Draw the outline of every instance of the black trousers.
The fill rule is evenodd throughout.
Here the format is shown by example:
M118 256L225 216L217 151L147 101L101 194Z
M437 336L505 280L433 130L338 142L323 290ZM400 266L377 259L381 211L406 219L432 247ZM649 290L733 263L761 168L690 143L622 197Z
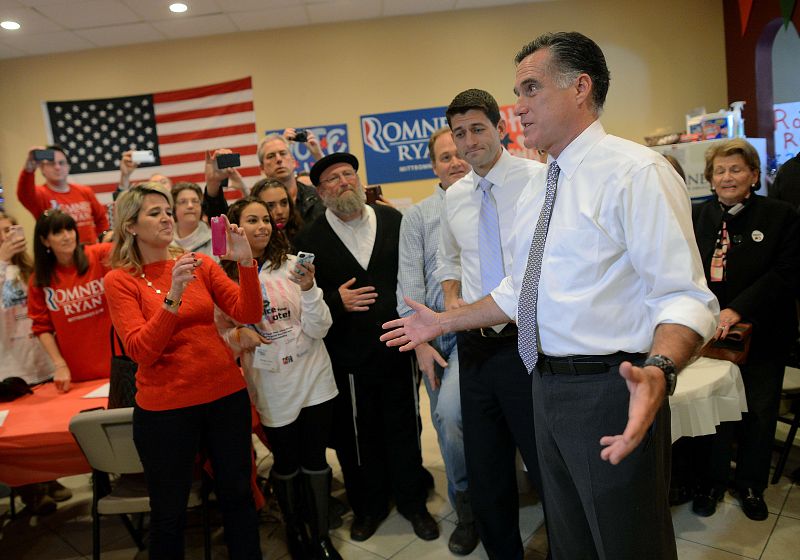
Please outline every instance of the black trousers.
M485 338L473 332L464 332L457 335L459 359L464 448L471 501L480 536L489 557L500 560L522 559L524 554L519 529L519 502L516 472L516 450L519 449L528 470L528 474L539 495L543 496L536 446L531 388L531 377L526 371L517 351L517 337Z
M150 560L176 560L184 558L184 532L187 502L191 486L196 455L201 448L207 450L214 472L214 486L223 517L225 539L231 560L261 559L258 524L250 482L252 461L251 450L251 408L247 391L243 390L206 404L164 411L149 411L134 407L133 426L134 440L145 471L151 505Z
M785 368L786 356L781 356L768 359L762 359L740 366L745 389L748 411L742 414L742 420L737 422L724 422L719 425L715 434L694 438L692 445L698 481L701 485L723 489L727 487L730 470L730 462L734 440L738 443L734 484L738 488L753 488L761 492L768 486L769 474L781 391Z
M308 471L325 471L328 467L325 453L330 434L331 423L333 418L334 404L333 399L313 406L304 407L295 421L285 426L277 427L263 426L272 450L274 459L273 469L276 474L287 476L291 475L302 468Z
M592 375L540 375L536 369L533 374L533 393L536 436L545 495L550 552L554 560L640 560L677 560L676 546L667 495L670 469L670 416L667 401L661 407L651 428L639 447L617 465L601 460L601 436L622 434L628 420L629 392L624 379L620 377L617 366L607 373Z
M417 411L414 397L417 387L412 373L409 355L397 353L391 360L374 365L374 372L353 375L334 366L334 374L339 392L334 404L333 441L342 470L348 499L356 516L370 515L380 517L388 513L390 497L394 498L398 511L406 515L422 512L425 508L426 491L420 476L422 460L417 431Z

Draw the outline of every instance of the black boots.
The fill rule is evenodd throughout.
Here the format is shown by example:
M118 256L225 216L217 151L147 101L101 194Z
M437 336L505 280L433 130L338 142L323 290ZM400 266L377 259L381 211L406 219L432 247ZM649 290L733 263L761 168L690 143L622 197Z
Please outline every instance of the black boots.
M289 475L281 475L272 471L270 475L271 483L282 513L286 530L288 548L292 560L308 560L313 557L308 553L308 535L303 521L302 508L302 483L299 470Z
M479 539L474 519L468 492L456 492L456 509L458 520L457 525L450 537L448 545L450 551L455 554L460 555L468 555L478 546Z
M309 558L316 560L342 560L342 558L331 542L329 535L329 517L328 513L330 493L330 467L322 471L302 471L305 495L306 511L306 517L309 529Z
M295 560L343 560L329 539L329 524L328 513L330 490L330 468L320 471L296 471L290 475L282 475L272 472L270 476L273 488L283 515L287 536L287 543L291 558Z

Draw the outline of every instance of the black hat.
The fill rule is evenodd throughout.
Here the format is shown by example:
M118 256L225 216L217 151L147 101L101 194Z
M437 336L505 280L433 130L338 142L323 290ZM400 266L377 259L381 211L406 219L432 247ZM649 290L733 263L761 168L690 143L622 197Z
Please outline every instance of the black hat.
M343 163L349 163L356 172L359 168L359 162L357 158L351 154L346 152L338 152L326 156L316 162L310 170L309 175L313 184L318 187L321 174L328 168L336 164Z

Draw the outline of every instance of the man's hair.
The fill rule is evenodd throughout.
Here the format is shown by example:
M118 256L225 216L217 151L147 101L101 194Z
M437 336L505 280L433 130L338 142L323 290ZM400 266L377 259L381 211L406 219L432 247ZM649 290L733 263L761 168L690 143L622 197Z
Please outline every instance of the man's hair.
M260 166L263 166L264 152L264 148L265 144L274 140L281 140L286 146L288 150L289 146L289 141L282 135L278 133L272 133L265 136L259 143L257 151L257 158Z
M592 80L592 92L591 103L595 112L599 115L602 111L610 84L610 75L603 52L597 44L589 38L579 32L558 32L541 35L523 47L515 57L515 62L518 66L525 58L542 49L548 49L550 53L550 59L548 73L552 76L558 87L566 88L581 74L586 73Z
M436 164L436 156L434 151L434 147L436 142L438 138L445 134L452 134L451 129L447 127L443 127L433 132L429 139L428 146L429 152L429 156L432 164Z
M478 110L484 113L491 122L493 126L497 126L501 118L499 107L493 96L484 90L476 89L468 89L458 94L451 102L446 111L446 116L448 123L452 129L452 117L457 114L463 114L471 110Z
M47 149L60 152L64 155L67 160L69 161L69 155L65 148L62 146L58 144L53 144L46 146L46 150Z

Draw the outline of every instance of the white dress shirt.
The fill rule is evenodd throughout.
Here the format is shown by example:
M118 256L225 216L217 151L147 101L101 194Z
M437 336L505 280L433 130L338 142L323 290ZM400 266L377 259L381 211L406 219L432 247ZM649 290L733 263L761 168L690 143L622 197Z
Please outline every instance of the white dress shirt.
M486 295L482 292L480 258L478 247L479 221L482 193L478 186L481 177L473 170L446 190L442 217L438 264L435 276L438 281L456 280L461 282L462 298L468 303L473 303ZM546 167L539 162L513 156L504 149L501 156L485 177L493 184L492 191L497 206L505 274L511 274L513 257L509 242L515 222L518 199L533 175L544 174Z
M367 270L375 242L377 227L377 222L374 210L368 204L364 209L361 217L347 222L343 221L330 210L326 209L325 215L328 222L336 234L362 267Z
M719 304L707 286L692 227L690 201L686 188L667 161L656 152L629 141L607 134L597 120L563 150L556 160L561 170L543 258L537 309L541 353L554 356L611 354L618 351L647 352L651 346L655 327L663 322L685 325L708 340L715 330ZM536 177L520 198L512 244L515 255L513 271L491 295L509 317L516 318L520 290L536 223L543 204L546 175Z

